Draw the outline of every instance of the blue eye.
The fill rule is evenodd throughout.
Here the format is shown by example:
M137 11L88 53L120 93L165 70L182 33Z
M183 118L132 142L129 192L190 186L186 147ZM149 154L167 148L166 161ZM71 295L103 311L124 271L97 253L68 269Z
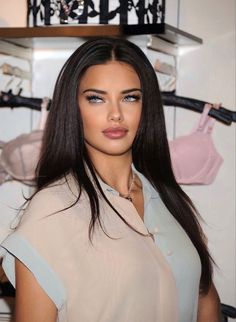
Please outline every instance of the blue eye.
M138 102L141 98L141 96L139 95L129 95L125 96L123 100L129 102Z
M100 97L96 95L88 95L90 96L86 96L86 100L87 98L88 102L93 103L99 103L103 102L103 99Z

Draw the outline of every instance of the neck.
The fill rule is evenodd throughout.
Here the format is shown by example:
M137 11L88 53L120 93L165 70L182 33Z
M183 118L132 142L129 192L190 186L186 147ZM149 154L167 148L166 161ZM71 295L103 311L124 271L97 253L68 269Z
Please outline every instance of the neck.
M131 153L119 156L104 156L104 157L100 155L96 157L90 155L91 160L98 174L105 183L117 190L120 194L124 195L128 194L132 179L132 168L131 170L132 158Z

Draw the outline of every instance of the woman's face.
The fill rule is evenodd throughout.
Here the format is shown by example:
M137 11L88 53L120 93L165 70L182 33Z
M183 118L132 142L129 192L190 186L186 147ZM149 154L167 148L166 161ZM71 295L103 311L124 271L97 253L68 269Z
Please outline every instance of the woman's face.
M140 80L134 69L129 65L125 63L116 61L111 61L105 64L90 66L83 76L80 83L78 97L78 101L83 123L84 133L86 145L89 153L93 155L96 153L110 155L123 155L131 153L132 144L136 135L140 120L142 108L142 97Z

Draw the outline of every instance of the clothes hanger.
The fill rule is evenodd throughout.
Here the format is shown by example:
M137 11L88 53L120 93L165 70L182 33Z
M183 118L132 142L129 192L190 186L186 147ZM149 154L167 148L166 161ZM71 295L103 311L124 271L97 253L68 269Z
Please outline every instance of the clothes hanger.
M39 98L25 97L18 95L14 95L10 89L8 92L0 91L0 108L7 107L13 108L22 107L27 107L31 109L41 111L41 105L44 99ZM166 106L174 106L183 108L202 113L204 106L207 102L191 98L179 96L175 95L175 92L161 92L163 103ZM210 108L209 115L221 122L229 126L232 122L236 122L236 111L229 110L223 107L218 108L220 109ZM49 111L51 101L49 98L48 109Z
M183 108L202 113L204 106L207 102L191 98L179 96L175 95L175 94L174 90L170 92L162 92L161 95L162 93L163 104L167 106L174 106ZM220 106L220 108L218 109L213 108L209 111L209 115L217 120L222 122L227 125L229 125L233 122L236 122L236 111L229 110L225 108Z
M17 95L20 95L23 89L21 86L23 82L22 71L22 70L17 67L13 67L13 68L15 72L15 74L19 73L19 81L16 85L16 91Z
M5 85L4 91L8 91L13 84L14 81L16 77L13 73L10 78L6 84Z
M29 80L31 80L31 76L30 72L22 69L17 66L13 66L7 63L3 63L0 67L1 71L2 69L2 74L5 75L13 76L18 77L22 79Z

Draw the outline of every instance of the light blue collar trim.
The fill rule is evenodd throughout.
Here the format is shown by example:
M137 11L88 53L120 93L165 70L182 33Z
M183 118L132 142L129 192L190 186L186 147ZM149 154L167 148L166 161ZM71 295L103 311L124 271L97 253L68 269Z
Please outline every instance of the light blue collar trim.
M136 169L132 163L132 169L142 182L143 190L145 200L152 198L159 198L159 194L158 193L151 184L145 177L144 175L137 170ZM119 192L107 184L98 176L97 176L99 183L103 191L106 192L106 191L111 193L114 195L119 196Z
M158 198L160 197L159 194L152 185L146 177L141 173L137 170L136 169L132 163L132 168L133 170L139 178L141 180L143 188L144 195L148 195L151 198Z

